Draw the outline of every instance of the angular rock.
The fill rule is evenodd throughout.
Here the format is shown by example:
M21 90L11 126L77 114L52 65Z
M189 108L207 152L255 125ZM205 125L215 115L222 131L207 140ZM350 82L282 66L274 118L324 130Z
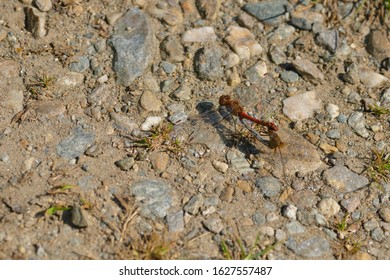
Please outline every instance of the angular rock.
M145 110L149 112L152 111L159 111L162 105L162 103L160 99L154 94L150 91L146 90L142 95L139 102L140 106Z
M347 121L348 125L354 130L356 134L365 138L369 137L369 133L365 126L365 120L364 116L362 112L352 112Z
M240 27L234 26L230 26L227 30L228 34L225 38L226 41L235 52L240 58L240 60L244 60L244 59L248 60L252 57L256 56L262 53L263 49L256 41L255 37L248 29Z
M72 207L71 214L71 221L73 225L79 228L84 228L88 227L88 223L85 217L85 215L79 205L75 205Z
M75 72L71 72L64 76L57 79L56 84L57 84L61 86L77 86L82 84L84 80L84 75L80 73Z
M267 74L267 67L265 62L263 61L261 61L257 63L244 72L244 77L248 79L252 84L260 84Z
M323 175L328 184L343 193L352 192L367 186L369 183L368 179L363 176L354 173L344 166L335 166L325 171Z
M214 217L210 218L209 218L204 221L203 224L206 228L207 229L212 232L217 234L221 232L224 227L223 221L220 218Z
M324 76L321 71L317 68L315 64L310 61L306 59L297 59L292 62L293 67L296 69L299 74L301 74L304 79L315 84L317 84L323 81L324 80Z
M212 81L220 79L223 75L222 62L222 50L218 47L204 47L198 51L195 57L194 66L195 70L197 74L200 79L208 80Z
M26 18L26 29L33 34L34 37L39 38L46 36L46 31L45 27L46 19L46 14L41 12L35 8L31 7L27 7L25 8Z
M321 46L327 50L332 53L335 53L337 49L339 40L338 31L335 29L331 29L333 30L328 30L320 32L316 37L316 42Z
M173 36L167 36L162 42L160 46L160 51L161 57L165 60L175 63L180 62L185 60L184 51L184 49L180 42Z
M139 9L135 8L128 11L115 25L115 30L110 42L114 49L114 64L113 68L117 75L118 82L123 85L126 86L130 85L135 79L141 76L149 65L153 62L155 45L154 32L147 16Z
M134 120L126 116L121 115L114 112L112 112L110 113L110 117L114 122L114 127L122 132L130 135L133 130L138 129L138 125L136 124Z
M199 211L199 209L203 206L204 200L203 196L200 194L196 195L194 195L186 204L183 209L187 212L192 215L196 215Z
M294 121L298 121L310 118L313 116L315 112L321 109L321 100L317 99L315 91L308 91L308 92L300 94L287 98L283 102L283 113L290 119Z

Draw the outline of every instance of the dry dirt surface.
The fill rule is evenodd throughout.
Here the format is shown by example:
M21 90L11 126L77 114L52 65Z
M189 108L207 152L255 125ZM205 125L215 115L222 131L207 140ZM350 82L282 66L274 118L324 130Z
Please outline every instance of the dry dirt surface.
M185 0L148 1L140 0L8 0L0 2L0 259L343 259L390 259L390 158L389 149L390 127L390 82L389 1ZM221 95L229 95L240 102L246 112L278 127L271 129L241 119L225 106L218 106Z

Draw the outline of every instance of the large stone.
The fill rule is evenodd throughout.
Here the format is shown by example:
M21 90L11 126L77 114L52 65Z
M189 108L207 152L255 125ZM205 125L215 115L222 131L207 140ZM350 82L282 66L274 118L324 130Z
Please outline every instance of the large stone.
M154 33L148 18L139 8L130 9L116 24L114 33L110 41L114 49L114 70L117 75L117 81L124 86L128 86L137 78L141 76L153 60L155 47L154 44L155 40Z

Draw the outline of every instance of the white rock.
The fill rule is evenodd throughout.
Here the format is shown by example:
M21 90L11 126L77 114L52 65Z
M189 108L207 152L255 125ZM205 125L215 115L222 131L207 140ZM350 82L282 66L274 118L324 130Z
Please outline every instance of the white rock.
M145 131L149 131L153 128L158 126L161 123L162 119L162 118L158 116L148 116L145 121L141 126L141 130Z
M384 83L389 80L389 79L382 75L363 67L361 67L359 72L359 76L361 83L363 83L366 87L371 88L379 87Z
M297 208L297 207L291 204L290 204L284 208L283 211L283 215L288 218L292 220L296 220Z
M313 116L315 112L321 109L321 100L316 99L316 91L308 91L308 92L290 97L283 100L283 112L287 117L293 121L298 121L303 120L309 118Z
M217 38L217 37L214 31L214 28L209 26L204 26L206 27L197 28L188 30L184 32L181 39L183 43L200 42L214 42Z
M337 105L330 103L328 103L326 107L326 111L327 111L332 120L336 118L340 113L339 108Z
M328 218L329 218L337 214L340 210L340 206L336 201L331 198L327 198L323 199L319 202L318 207L321 213Z

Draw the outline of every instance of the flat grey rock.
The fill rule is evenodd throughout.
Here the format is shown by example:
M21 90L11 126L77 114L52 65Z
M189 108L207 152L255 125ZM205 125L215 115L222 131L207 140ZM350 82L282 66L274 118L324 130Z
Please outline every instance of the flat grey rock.
M57 154L69 160L82 155L95 139L95 135L96 134L84 131L81 127L76 127L73 132L73 133L63 140L57 145Z
M113 68L117 75L117 81L124 86L128 86L137 78L141 76L153 60L154 54L154 33L148 18L139 8L130 9L116 24L114 33L110 41L114 50L114 64Z

